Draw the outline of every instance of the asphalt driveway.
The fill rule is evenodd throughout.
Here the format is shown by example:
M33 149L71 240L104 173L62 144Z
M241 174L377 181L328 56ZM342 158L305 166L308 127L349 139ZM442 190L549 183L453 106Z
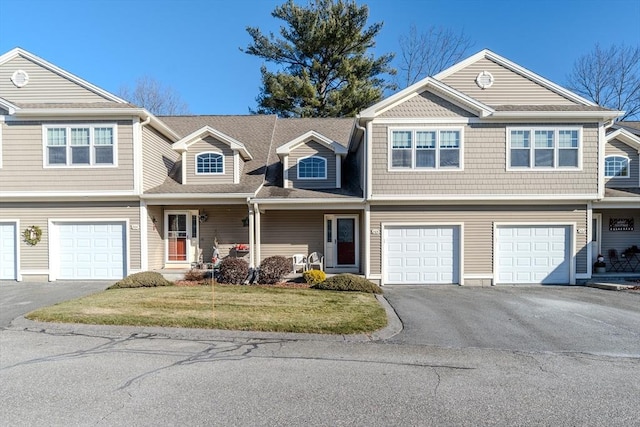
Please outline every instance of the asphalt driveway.
M640 357L640 292L609 291L584 287L554 286L501 286L485 288L450 286L386 286L383 293L402 321L404 328L402 332L388 340L393 343L426 345L451 348L484 348L542 352L572 352L619 356Z

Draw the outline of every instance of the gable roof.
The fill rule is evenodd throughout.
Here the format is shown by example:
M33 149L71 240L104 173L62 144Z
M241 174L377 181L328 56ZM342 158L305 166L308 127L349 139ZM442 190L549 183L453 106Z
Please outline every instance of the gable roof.
M347 154L347 149L339 143L313 130L310 130L302 135L277 148L276 152L280 158L288 154L297 147L309 141L314 141L326 147L331 150L336 154L343 156Z
M251 155L244 144L239 141L208 125L206 125L174 143L172 146L173 149L180 152L184 151L188 151L189 146L197 142L202 140L208 136L211 136L220 141L228 145L233 150L239 152L245 161L254 159Z
M636 135L629 131L624 128L619 128L615 130L606 134L606 140L607 142L611 141L615 139L622 142L632 148L637 150L640 154L640 136Z
M122 103L126 104L128 102L100 88L73 74L68 72L45 60L23 49L17 47L0 56L0 66L20 56L29 60L44 68L49 70L88 90L103 97L107 100L117 103Z
M538 75L487 49L479 52L439 73L432 77L427 77L391 96L361 111L358 117L365 120L374 118L394 107L426 91L431 92L476 115L481 118L492 119L504 119L515 118L524 116L544 118L549 115L565 118L596 118L611 119L619 116L623 113L602 107ZM571 105L489 105L458 90L442 81L448 77L483 58L487 59L534 83L575 104Z

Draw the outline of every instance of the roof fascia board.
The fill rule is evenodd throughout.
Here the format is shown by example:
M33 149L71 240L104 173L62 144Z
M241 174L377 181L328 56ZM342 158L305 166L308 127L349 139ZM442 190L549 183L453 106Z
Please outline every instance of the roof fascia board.
M201 140L207 136L212 136L217 139L230 146L231 150L238 151L242 154L244 160L252 160L253 158L247 149L245 145L233 138L207 125L195 131L176 142L172 146L173 149L177 151L188 151L189 146Z
M8 114L11 115L15 114L16 111L20 109L19 107L11 103L5 99L4 98L0 98L0 107L8 111Z
M480 113L481 116L486 116L493 113L493 109L486 105L452 88L445 84L430 77L426 77L420 81L362 111L359 116L361 119L372 119L390 109L403 102L408 100L426 90L432 88L442 93L431 92L439 96L444 96L449 101L473 113Z
M608 142L614 139L616 139L624 143L630 147L636 149L640 154L640 137L637 136L623 128L616 129L617 130L606 135L606 141Z
M311 140L317 142L333 151L334 153L342 156L346 155L348 151L347 148L335 141L315 131L311 130L281 146L276 149L277 156L287 155L294 149L303 144Z
M127 103L127 101L112 94L67 71L31 53L20 48L15 48L10 51L0 56L0 65L13 59L19 56L23 57L66 78L79 85L114 102L121 103Z

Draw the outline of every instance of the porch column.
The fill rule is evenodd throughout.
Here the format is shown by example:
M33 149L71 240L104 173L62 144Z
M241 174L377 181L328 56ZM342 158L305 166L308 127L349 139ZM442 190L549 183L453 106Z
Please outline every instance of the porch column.
M249 255L250 259L249 260L249 268L255 268L255 258L254 253L255 249L254 228L255 230L254 209L250 204L248 207L249 215L249 250L250 248Z
M261 215L260 210L258 204L254 204L255 224L255 261L257 266L259 266L261 261Z

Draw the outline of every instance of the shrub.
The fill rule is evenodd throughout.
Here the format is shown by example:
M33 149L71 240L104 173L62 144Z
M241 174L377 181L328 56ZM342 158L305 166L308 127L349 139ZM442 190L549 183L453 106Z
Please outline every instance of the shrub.
M351 274L340 274L327 279L323 282L312 286L312 288L317 289L341 291L352 291L382 294L382 289L371 281L359 276Z
M259 282L263 284L274 284L280 282L291 270L292 266L290 260L281 256L273 256L264 259L260 265L259 272Z
M168 286L172 286L173 283L164 278L161 273L153 272L141 272L130 275L107 288L107 289L130 288L149 287Z
M202 270L192 269L191 268L184 276L184 280L187 281L199 282L204 280L207 276L206 272Z
M219 271L218 282L228 284L242 284L245 280L248 274L249 270L248 262L241 258L227 257L220 264Z
M323 271L319 270L308 270L303 273L303 277L306 283L310 285L314 285L319 284L325 281L327 277L325 273Z

